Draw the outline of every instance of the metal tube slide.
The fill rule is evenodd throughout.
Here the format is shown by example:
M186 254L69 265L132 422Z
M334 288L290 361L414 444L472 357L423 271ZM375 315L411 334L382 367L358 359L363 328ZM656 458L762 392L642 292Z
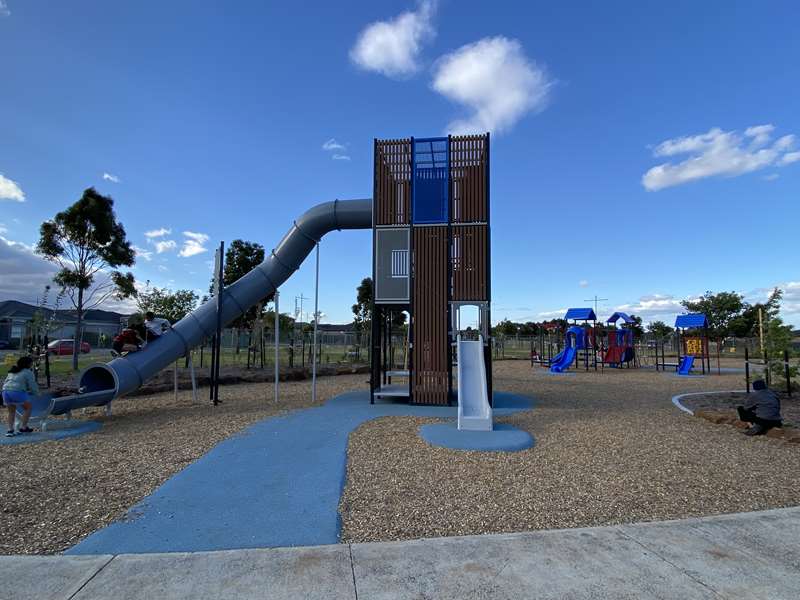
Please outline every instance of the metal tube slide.
M368 229L372 227L372 199L327 202L317 205L307 211L298 219L263 263L224 289L222 320L224 324L230 323L274 291L296 271L320 239L329 231L347 229ZM206 302L181 320L156 340L150 343L142 350L106 363L98 363L87 368L80 376L80 390L103 403L133 391L154 375L201 343L204 338L211 337L215 331L215 302Z

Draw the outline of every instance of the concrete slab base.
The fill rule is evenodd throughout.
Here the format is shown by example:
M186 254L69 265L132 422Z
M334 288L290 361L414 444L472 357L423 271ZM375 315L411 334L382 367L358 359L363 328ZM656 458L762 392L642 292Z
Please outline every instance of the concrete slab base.
M188 600L229 598L240 600L281 600L286 599L321 600L354 599L355 591L348 545L292 549L225 551L201 553L182 553L118 556L103 570L102 575L92 580L75 596L73 600L121 600L126 598Z
M394 600L433 598L440 600L502 599L637 600L796 600L800 595L800 506L785 509L674 521L579 529L330 546L135 555L100 556L0 557L1 598L10 600L185 599L228 598Z
M71 598L93 578L113 559L112 554L76 557L56 556L0 556L0 597L6 600L66 600Z

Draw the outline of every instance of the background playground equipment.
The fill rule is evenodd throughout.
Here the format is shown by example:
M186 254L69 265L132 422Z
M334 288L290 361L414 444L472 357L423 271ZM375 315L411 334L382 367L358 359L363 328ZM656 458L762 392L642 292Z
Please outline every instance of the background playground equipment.
M678 343L678 363L667 363L664 355L662 342L662 354L659 361L658 351L659 345L655 344L656 354L656 369L666 371L667 368L674 368L679 375L689 375L699 358L702 373L710 373L710 359L708 329L708 321L706 315L701 313L693 313L676 316L675 326Z
M635 338L633 329L630 327L637 322L624 312L615 312L605 321L611 328L607 333L607 348L603 357L603 364L613 367L632 366L636 366ZM622 327L617 327L617 322L622 319Z
M572 324L568 326L565 336L565 343L564 350L553 358L551 362L550 371L554 373L560 373L568 369L574 363L576 369L582 363L587 372L591 364L597 371L596 332L596 316L594 310L590 308L569 308L564 318L568 323L572 320Z
M472 136L376 140L374 146L373 257L374 301L372 307L370 401L383 397L403 397L416 404L450 405L454 398L453 366L459 361L457 339L460 334L482 342L483 361L478 361L485 374L485 389L479 392L487 404L492 396L490 318L489 134ZM392 315L404 311L409 317L408 368L399 368L391 359L393 352ZM476 309L477 317L469 331L461 328L466 307ZM458 386L477 384L471 373L468 381L458 380Z

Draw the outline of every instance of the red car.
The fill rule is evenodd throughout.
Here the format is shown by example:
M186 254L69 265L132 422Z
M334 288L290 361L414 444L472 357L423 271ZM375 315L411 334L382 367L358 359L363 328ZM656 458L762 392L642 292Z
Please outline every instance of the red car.
M68 339L63 340L54 340L48 344L48 352L53 355L73 355L73 348L74 340ZM89 342L82 342L80 346L80 353L89 353L91 349Z

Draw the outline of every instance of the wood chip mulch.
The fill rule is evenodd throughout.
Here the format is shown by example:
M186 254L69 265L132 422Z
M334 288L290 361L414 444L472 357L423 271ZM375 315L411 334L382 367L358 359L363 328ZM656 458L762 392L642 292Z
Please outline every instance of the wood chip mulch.
M743 387L743 376L727 375L685 379L645 370L606 370L604 374L582 373L556 378L519 360L494 363L495 389L533 395L539 401L533 410L497 419L529 431L537 441L534 448L516 453L478 453L431 447L416 432L423 419L390 416L365 423L350 436L347 481L341 504L343 542L384 541L428 537L522 531L602 525L677 518L800 505L800 445L763 438L750 438L731 427L720 427L682 412L670 403L671 396L684 392Z

